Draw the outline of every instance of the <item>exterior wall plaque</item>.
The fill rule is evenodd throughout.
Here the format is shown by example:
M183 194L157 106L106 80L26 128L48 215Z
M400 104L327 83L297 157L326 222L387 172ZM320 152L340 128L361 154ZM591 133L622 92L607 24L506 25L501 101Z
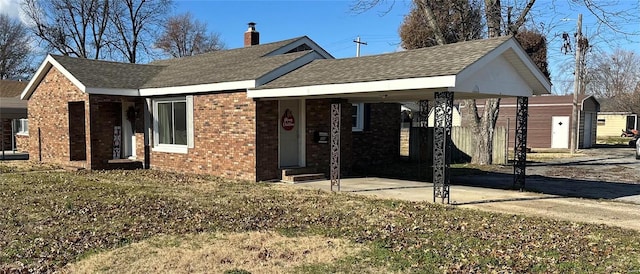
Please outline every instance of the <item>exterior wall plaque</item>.
M287 131L291 131L295 126L295 119L290 109L286 109L281 119L281 124L283 129Z

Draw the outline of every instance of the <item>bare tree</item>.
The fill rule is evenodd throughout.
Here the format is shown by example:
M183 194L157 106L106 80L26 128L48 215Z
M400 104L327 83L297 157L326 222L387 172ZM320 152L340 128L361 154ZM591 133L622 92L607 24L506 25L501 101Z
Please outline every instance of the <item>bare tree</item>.
M148 53L154 36L151 30L161 26L171 7L171 0L122 0L114 2L114 12L110 19L114 27L113 31L114 43L112 44L128 62L133 63L138 62L140 51Z
M224 45L220 39L219 34L212 32L208 33L206 24L193 18L190 13L186 13L170 17L164 25L162 35L156 41L155 46L173 57L181 57L194 55L223 49Z
M110 0L51 0L47 1L29 0L24 0L23 9L33 32L49 49L57 51L64 55L98 59L102 58L102 50L107 47L106 32L108 25L108 19L110 15Z
M29 64L31 50L29 45L30 39L27 29L19 20L10 18L7 14L0 14L0 79L12 79L19 78L32 70Z
M479 3L467 0L457 1L445 1L441 4L437 1L415 0L415 7L420 7L420 10L414 9L407 17L401 28L401 38L403 38L403 46L407 47L404 42L411 42L412 40L405 41L404 38L410 38L415 37L415 33L425 32L435 34L436 39L424 40L417 47L443 44L437 37L439 32L444 39L444 43L454 42L480 38L482 34L478 31L480 13L481 8ZM494 131L499 113L500 98L486 100L483 112L478 114L478 108L475 100L469 100L465 103L470 106L467 115L471 117L470 122L475 136L476 148L471 162L478 164L492 164L492 156ZM513 9L508 9L508 17L507 24L503 24L502 6L499 0L484 0L484 16L488 29L488 37L497 37L507 33L515 35L525 22L526 16L536 0L528 0L527 4L521 8L522 12L514 22L510 20ZM413 30L413 35L402 35L411 32L404 27L409 25L406 20L419 20L424 17L428 24L415 24L411 27L423 28L427 30ZM460 16L458 22L452 24L462 28L451 28L449 21L455 19L455 8L443 4L448 3L455 7L459 7L457 13L466 15ZM546 61L542 63L546 65Z
M478 1L460 0L456 1L440 0L426 2L420 1L414 1L414 7L405 18L399 30L403 48L408 49L413 49L463 41L474 40L482 38L483 31L482 12L482 6Z
M612 108L622 111L627 111L640 113L640 57L638 54L627 50L617 49L612 53L603 53L592 55L590 65L588 69L589 73L585 74L587 92L599 98L604 98L608 100Z

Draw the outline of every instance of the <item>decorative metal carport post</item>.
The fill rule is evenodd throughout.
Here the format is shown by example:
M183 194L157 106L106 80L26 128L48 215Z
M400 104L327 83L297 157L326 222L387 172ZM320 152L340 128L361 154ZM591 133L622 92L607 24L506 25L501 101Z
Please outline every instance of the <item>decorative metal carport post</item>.
M429 100L421 100L418 102L419 110L417 114L417 119L419 126L417 130L419 138L419 155L418 153L419 172L418 174L419 178L427 178L430 170L430 161L424 156L429 155L426 153L428 146L428 137L429 129L428 131L429 111Z
M433 159L433 186L434 190L433 197L434 203L437 197L441 198L441 202L449 204L450 184L451 141L452 114L453 104L453 92L435 92L435 106L434 110L435 116Z
M334 191L334 185L340 192L340 138L341 122L340 124L341 116L341 103L335 103L331 105L331 136L330 143L331 141L330 164L330 169L331 191Z
M528 97L517 97L517 110L515 134L515 142L514 153L515 157L514 166L514 182L513 187L524 191L526 172L526 160L527 138L528 105Z
M419 106L418 120L420 128L428 128L429 107L429 101L427 100L421 100L418 102Z

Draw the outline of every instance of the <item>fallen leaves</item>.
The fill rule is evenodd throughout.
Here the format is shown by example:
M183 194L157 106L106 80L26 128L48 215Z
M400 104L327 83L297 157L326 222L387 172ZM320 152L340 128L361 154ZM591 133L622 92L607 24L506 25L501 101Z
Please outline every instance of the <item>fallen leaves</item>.
M0 254L0 272L49 272L94 253L115 249L163 234L181 235L190 233L215 232L277 231L291 236L312 234L341 239L376 247L347 261L330 266L326 272L347 272L351 269L364 269L371 265L380 265L392 271L413 272L615 272L625 272L631 269L640 269L640 233L601 225L578 224L541 218L531 218L451 208L434 204L370 199L360 196L294 189L290 186L232 181L209 177L141 170L125 171L26 173L10 173L0 175ZM267 248L257 247L257 260L286 259L292 254L286 252L276 253ZM219 264L231 264L228 257L219 259Z

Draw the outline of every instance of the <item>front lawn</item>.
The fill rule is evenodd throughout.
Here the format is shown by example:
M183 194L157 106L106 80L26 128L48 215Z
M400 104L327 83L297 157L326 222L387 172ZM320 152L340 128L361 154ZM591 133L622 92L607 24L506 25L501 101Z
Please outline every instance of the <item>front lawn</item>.
M96 172L20 172L4 167L0 180L0 272L29 270L44 272L55 270L120 272L124 269L151 272L177 267L184 273L206 268L214 272L245 273L279 272L282 268L289 272L421 272L631 272L640 270L640 232L604 226L481 212L425 203L373 199L360 196L299 189L289 185L230 181L204 176L193 176L145 170ZM230 254L247 254L242 257L221 254L225 249Z

